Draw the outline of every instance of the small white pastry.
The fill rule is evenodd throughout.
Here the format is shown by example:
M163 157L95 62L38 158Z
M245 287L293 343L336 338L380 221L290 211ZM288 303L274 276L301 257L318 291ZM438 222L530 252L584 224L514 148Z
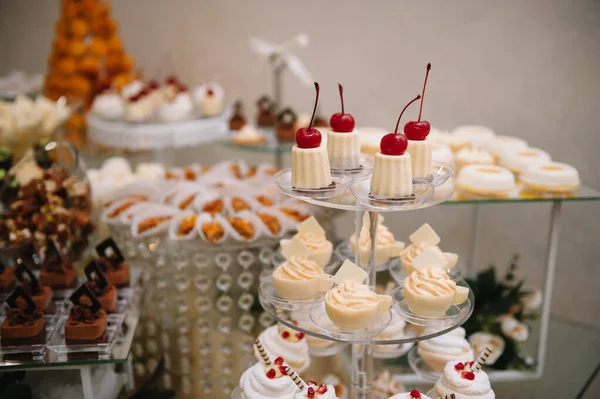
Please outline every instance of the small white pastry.
M321 145L315 148L302 148L295 144L292 149L292 185L294 189L303 190L313 190L327 187L332 184L331 174L327 148Z
M224 100L224 90L219 84L215 83L202 85L193 90L193 94L194 100L201 114L206 117L211 117L219 115L223 112Z
M146 101L139 97L135 96L128 99L125 105L125 110L123 116L123 120L130 122L143 122L149 120L152 116L154 112L152 105Z
M494 157L487 151L482 149L476 148L463 148L457 153L455 158L457 171L458 171L465 166L474 164L481 165L494 165L495 161Z
M450 361L470 362L474 360L474 354L470 344L466 339L466 331L461 326L450 332L440 336L418 342L418 353L426 364L436 371L442 372L446 364ZM425 330L426 335L429 330Z
M123 117L125 110L125 104L123 98L115 92L105 92L95 97L91 109L94 114L104 119L113 120L121 119Z
M507 168L517 175L523 173L532 165L540 163L550 162L551 159L548 153L540 149L528 147L530 148L513 149L504 151L500 159L499 164Z
M509 170L503 167L491 165L468 165L460 170L456 183L457 188L467 193L472 194L495 198L507 198L516 187L515 179L513 173Z
M264 362L260 361L253 366L245 371L242 375L239 382L239 386L241 390L241 398L246 399L292 399L297 391L297 387L287 374L282 372L278 364L273 363L269 366L265 366ZM286 367L283 363L281 367Z
M136 96L144 89L145 85L142 81L138 80L136 80L122 87L121 91L121 95L125 98L130 98Z
M151 181L162 179L165 175L166 170L163 164L156 162L149 162L147 163L141 163L136 167L135 174L138 177L144 180L153 180Z
M327 148L330 164L331 167L337 169L354 169L361 166L360 154L359 129L355 129L351 132L336 132L330 129L327 134Z
M531 190L543 192L551 192L562 193L575 191L580 185L580 180L578 170L570 165L564 163L554 162L544 162L542 163L536 163L528 167L526 171L521 176L521 181Z
M100 173L104 176L116 177L127 176L132 174L132 170L129 162L126 158L122 157L112 157L105 160L102 164L100 169Z
M489 142L495 140L495 134L493 130L489 128L484 126L474 125L466 125L457 127L453 130L452 135L466 139L472 147L481 147L485 146Z
M158 109L157 115L159 120L166 123L172 123L191 119L194 111L194 106L191 98L189 94L185 92L179 92L170 100L162 104Z

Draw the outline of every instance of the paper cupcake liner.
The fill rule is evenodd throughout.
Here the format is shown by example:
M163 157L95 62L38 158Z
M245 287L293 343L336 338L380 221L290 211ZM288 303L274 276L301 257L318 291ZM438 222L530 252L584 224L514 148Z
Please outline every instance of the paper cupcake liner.
M136 201L129 197L125 197L118 200L113 201L110 205L103 210L101 216L101 221L108 224L121 224L121 218L122 214L126 212L131 208L137 205L142 204L152 204L151 202L143 201Z
M138 195L147 197L149 201L158 201L161 196L161 192L158 186L155 184L143 181L133 181L123 186L121 186L111 191L105 198L103 205L110 202L114 202L132 195Z
M228 240L230 236L230 231L231 227L225 218L218 214L214 216L208 213L200 213L196 220L196 225L195 229L200 239L210 244L217 245L222 244ZM218 241L214 242L208 239L201 227L206 223L213 221L219 223L222 227L224 231L224 235Z
M205 206L215 201L221 201L223 206L222 210L218 212L214 212L216 214L220 214L226 211L225 203L225 199L217 192L213 190L210 190L203 193L196 197L192 205L192 209L193 209L199 213L207 213L211 214L213 212L208 212L208 211L204 209Z
M296 224L289 218L284 215L280 212L270 207L262 207L255 210L254 212L257 217L264 228L265 236L272 238L278 238L284 236L289 232L296 230ZM278 234L274 234L269 228L265 222L260 217L259 213L262 214L267 214L277 219L280 227L280 230Z

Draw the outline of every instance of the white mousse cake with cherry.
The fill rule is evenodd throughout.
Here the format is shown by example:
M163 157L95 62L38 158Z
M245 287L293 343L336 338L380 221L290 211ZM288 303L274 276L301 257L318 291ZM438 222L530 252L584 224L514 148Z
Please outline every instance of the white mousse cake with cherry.
M331 167L337 169L355 169L361 167L360 158L360 148L359 131L355 127L355 120L351 114L345 113L343 95L343 87L338 83L341 101L342 112L333 114L330 119L330 125L331 129L328 133L327 149Z
M373 171L371 180L370 195L377 197L402 198L411 196L413 191L411 155L406 152L408 141L405 135L397 132L401 118L406 109L414 102L421 98L419 94L405 106L400 115L397 122L395 132L387 134L381 139L380 148L380 152L375 154Z
M409 121L404 127L404 133L408 141L407 152L411 155L412 174L414 178L430 178L432 175L432 163L433 141L426 139L431 129L430 123L421 119L423 102L424 98L428 75L431 68L430 62L427 67L425 80L421 97L419 115L417 121Z
M298 129L296 133L296 144L292 149L292 175L291 179L293 188L297 190L316 190L330 186L332 182L329 159L326 147L321 146L322 137L320 132L316 128L312 127L318 101L319 93L319 85L315 81L316 95L316 99L311 121L309 127Z

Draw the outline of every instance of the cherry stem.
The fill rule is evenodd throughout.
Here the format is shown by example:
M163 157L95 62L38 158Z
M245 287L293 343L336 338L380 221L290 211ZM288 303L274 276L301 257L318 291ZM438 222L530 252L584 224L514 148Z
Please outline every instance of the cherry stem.
M343 91L343 87L342 85L338 83L340 96L341 100L342 114L344 114L344 108Z
M422 91L420 107L418 119L418 122L422 121L421 120L422 110L425 92L427 82L429 73L431 69L431 63L429 63L427 64L426 75Z
M316 82L314 82L315 87L316 91L316 98L314 107L313 111L308 129L310 131L312 128L313 123L317 107L319 95L320 87L319 89L319 84Z
M399 125L401 119L403 114L408 107L413 103L421 98L421 95L418 95L413 99L405 106L401 112L397 121L397 122L394 133L397 133Z

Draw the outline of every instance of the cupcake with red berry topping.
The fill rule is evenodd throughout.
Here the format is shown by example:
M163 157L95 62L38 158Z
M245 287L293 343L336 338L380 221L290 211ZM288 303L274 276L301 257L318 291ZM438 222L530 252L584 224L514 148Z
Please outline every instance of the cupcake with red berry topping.
M316 95L315 106L313 112L313 118L308 128L300 128L296 133L296 144L292 149L292 175L291 179L293 188L297 190L315 190L328 187L332 184L329 159L327 149L321 145L322 137L320 132L313 127L313 123L319 96L319 85L315 81Z
M327 149L331 167L337 169L355 169L361 167L360 158L360 149L359 132L355 127L355 120L351 114L345 113L343 95L343 87L338 83L342 108L341 113L336 113L331 116L329 124L331 128L328 132Z
M370 195L377 197L403 198L411 196L413 194L411 154L406 152L408 144L406 136L397 132L401 118L406 109L414 102L422 97L418 95L406 105L400 114L396 126L395 131L386 135L381 139L380 148L380 152L375 154L373 171L371 181Z
M259 339L262 343L266 352L270 358L274 359L278 357L284 358L289 365L298 372L301 373L310 366L310 361L309 348L304 334L293 330L287 327L280 325L275 325L268 328L259 335ZM257 358L262 359L259 352L255 347L255 354Z
M491 387L488 375L481 369L490 352L486 347L486 351L475 361L471 362L448 362L444 368L443 374L434 386L434 392L437 397L444 397L448 395L454 394L456 399L495 399L495 394Z
M205 117L213 117L219 115L223 112L224 102L224 90L218 83L211 83L200 86L194 91L194 99L201 114Z
M160 121L167 123L177 122L191 119L194 112L194 105L192 99L185 86L180 85L177 92L173 95L167 98L165 102L161 104L157 111L157 116Z
M424 97L428 75L432 65L429 63L426 70L426 75L423 87L420 104L419 115L417 121L409 121L404 127L404 133L408 141L407 152L411 155L412 173L414 178L430 178L432 175L432 160L433 144L432 140L426 140L431 128L429 121L421 120Z
M320 384L320 385L313 381L307 381L303 386L300 392L298 392L294 395L294 399L339 399L336 395L335 387L331 385Z
M422 393L417 390L411 390L413 391L402 393L400 393L390 397L389 399L431 399L430 397Z

